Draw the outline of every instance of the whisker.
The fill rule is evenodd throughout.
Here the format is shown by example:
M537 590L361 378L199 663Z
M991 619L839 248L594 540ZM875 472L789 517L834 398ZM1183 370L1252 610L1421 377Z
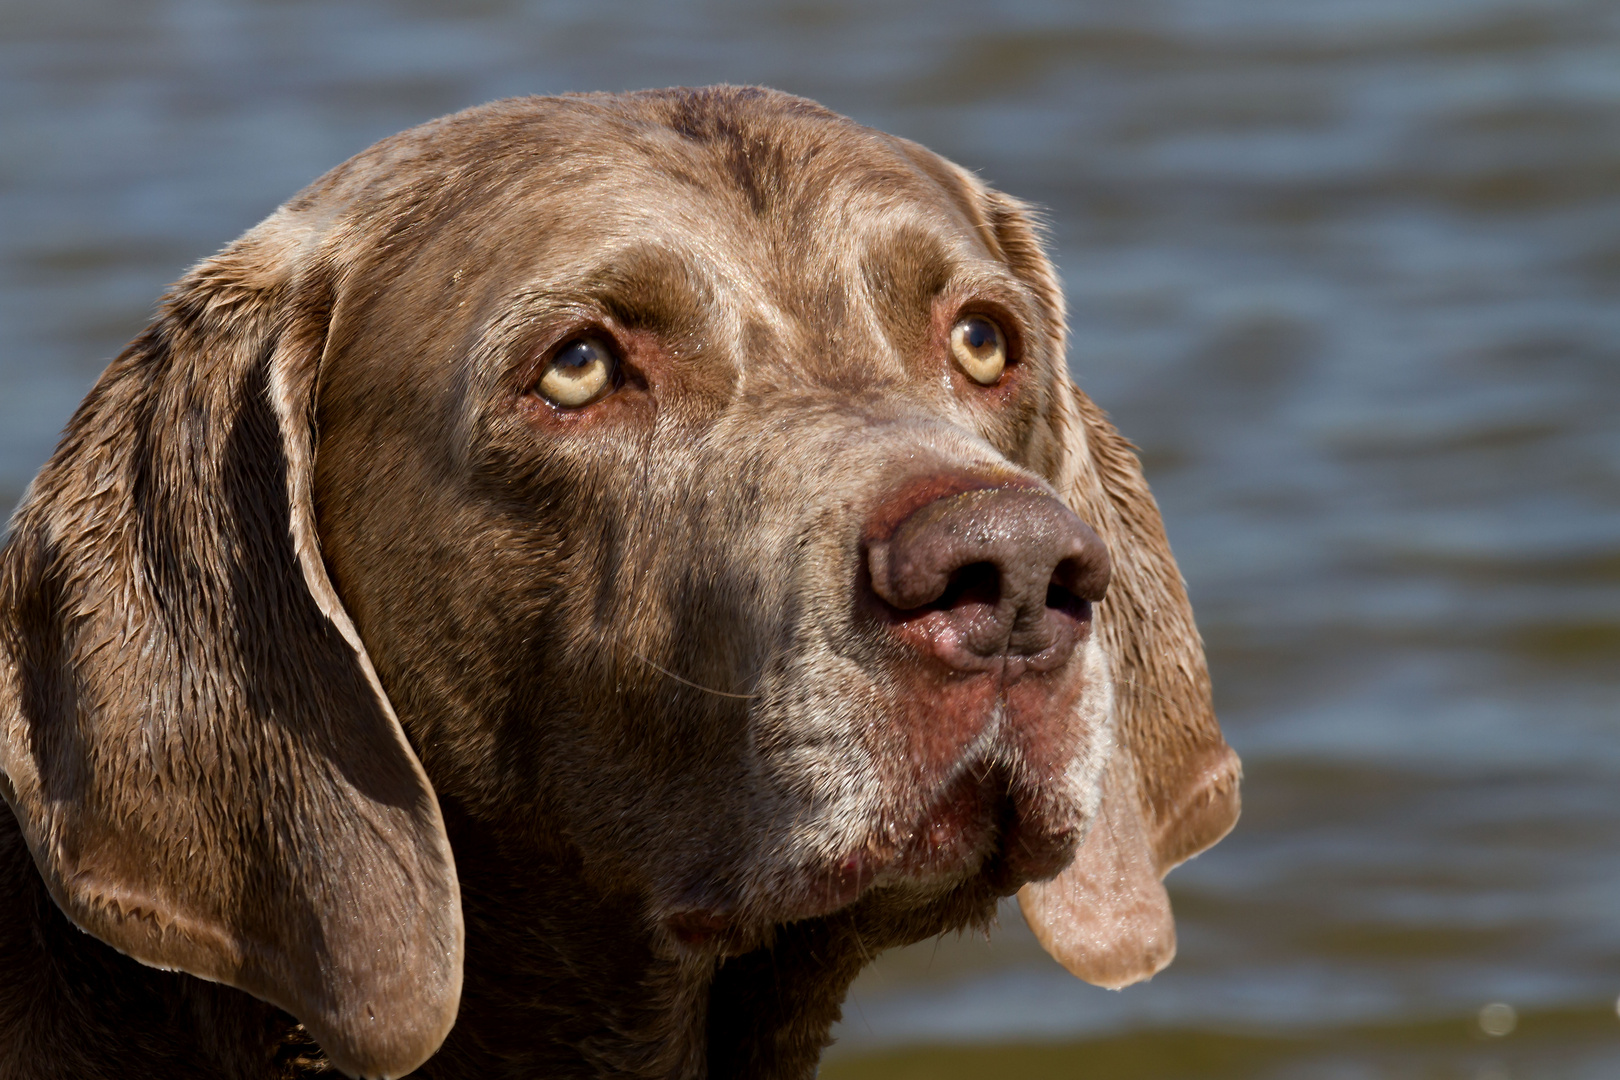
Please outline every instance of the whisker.
M757 693L740 694L720 690L691 681L647 658L623 642L618 642L618 647L657 672L683 685L705 693L724 698L742 700L754 700L761 696Z

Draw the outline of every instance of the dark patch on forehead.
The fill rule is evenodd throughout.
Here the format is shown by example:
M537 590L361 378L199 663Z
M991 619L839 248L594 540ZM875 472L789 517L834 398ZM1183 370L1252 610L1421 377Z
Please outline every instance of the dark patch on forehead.
M820 331L823 336L830 335L847 322L850 304L845 283L830 275L828 280L810 294L801 312L801 316L808 325Z
M759 319L751 318L744 323L742 330L742 349L744 357L751 360L770 357L781 353L782 347L777 335Z
M657 91L666 108L664 120L670 129L688 141L714 150L719 156L724 171L756 216L763 216L779 207L790 185L790 178L819 152L819 147L809 143L796 155L787 146L794 129L781 121L786 117L805 117L847 124L842 118L815 104L754 87L721 87Z
M680 88L663 92L669 106L667 124L685 138L700 142L710 142L734 137L737 123L736 105L745 101L758 101L766 96L764 91L753 87L739 88L706 87L694 89Z
M862 260L863 281L878 307L895 306L902 310L925 309L950 283L956 267L948 247L932 231L916 226L903 226L878 234L871 242Z
M781 183L781 147L771 139L758 132L748 130L733 113L701 110L688 101L677 107L670 125L686 139L713 147L720 153L726 171L734 185L744 196L754 214L763 216Z
M888 329L891 343L904 354L920 354L928 345L934 300L950 285L956 265L946 244L930 230L916 226L904 226L876 235L862 259L862 279L880 324Z
M761 118L772 113L783 115L845 122L843 117L814 102L757 86L741 87L721 85L697 88L675 88L646 91L628 96L666 102L670 108L668 123L677 132L689 138L704 139L713 119L722 115L735 119L750 111Z

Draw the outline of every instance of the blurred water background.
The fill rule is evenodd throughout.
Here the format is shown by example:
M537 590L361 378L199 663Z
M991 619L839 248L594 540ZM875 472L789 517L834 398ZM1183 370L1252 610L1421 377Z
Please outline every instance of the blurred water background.
M162 287L333 164L400 128L495 96L729 81L769 83L928 145L1048 210L1073 316L1072 370L1141 447L1209 644L1223 724L1246 762L1245 817L1227 842L1170 877L1181 928L1181 958L1154 982L1116 995L1075 983L1040 953L1012 907L992 940L950 938L888 955L857 984L824 1077L1591 1078L1620 1076L1620 147L1620 6L1603 0L1135 0L1085 3L521 3L516 0L3 0L0 20L0 503L13 504L99 370L145 322Z

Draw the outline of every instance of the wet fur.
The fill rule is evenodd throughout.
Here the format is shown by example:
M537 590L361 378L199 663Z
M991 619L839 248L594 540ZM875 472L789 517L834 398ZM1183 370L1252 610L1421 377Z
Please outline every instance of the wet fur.
M902 850L922 799L966 767L1003 777L1047 832L1079 831L1095 812L1109 758L1128 753L1135 785L1123 795L1151 838L1159 873L1220 837L1236 812L1236 767L1210 714L1207 673L1182 584L1132 450L1066 376L1061 292L1027 209L925 150L773 91L722 88L499 102L402 133L342 165L174 287L156 321L103 374L17 512L0 570L0 764L15 817L0 823L0 1078L293 1077L329 1071L318 1037L348 1071L373 1074L433 1052L419 1076L810 1077L856 972L882 949L986 921L1022 880L991 850L975 873L882 876L845 899L819 859ZM947 706L917 714L907 659L862 629L853 586L860 525L911 468L1021 479L1056 491L1109 542L1117 571L1046 742L986 736L962 751ZM605 310L641 380L589 421L555 417L525 394L546 343ZM1017 331L1021 382L994 402L938 380L941 294L990 296ZM711 941L677 942L667 927L690 909L718 922Z

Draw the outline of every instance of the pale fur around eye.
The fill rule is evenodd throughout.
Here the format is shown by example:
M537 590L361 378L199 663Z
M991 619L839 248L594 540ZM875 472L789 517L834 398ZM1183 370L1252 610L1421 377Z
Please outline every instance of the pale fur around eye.
M951 330L949 340L951 354L958 366L973 380L983 385L994 385L1000 378L1007 363L1007 347L1005 335L996 323L983 316L971 315L958 320Z
M582 337L564 344L547 364L540 377L537 387L539 393L551 403L563 408L580 408L604 396L613 388L618 360L602 341L591 337Z

